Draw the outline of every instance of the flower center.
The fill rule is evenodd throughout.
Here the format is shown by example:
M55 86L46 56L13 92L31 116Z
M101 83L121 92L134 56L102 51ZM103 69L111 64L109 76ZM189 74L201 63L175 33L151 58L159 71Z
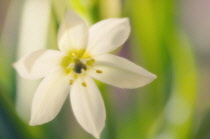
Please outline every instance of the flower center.
M87 70L87 66L78 59L75 59L74 62L74 69L73 67L74 72L78 73L78 74L82 73L82 69L86 71Z
M63 57L61 64L61 65L63 68L65 73L70 75L71 77L69 84L72 85L77 78L81 77L81 84L84 88L85 87L87 86L86 82L82 81L86 74L85 72L90 69L93 70L95 70L96 73L101 74L103 73L102 70L98 69L94 69L94 65L95 61L85 50L71 50L68 54L67 56Z
M94 62L94 60L92 60L90 55L84 52L86 51L82 49L83 50L71 50L68 54L68 55L63 58L61 64L63 68L65 73L68 74L72 73L75 74L81 74L82 72L87 70L88 68L88 66L92 66Z

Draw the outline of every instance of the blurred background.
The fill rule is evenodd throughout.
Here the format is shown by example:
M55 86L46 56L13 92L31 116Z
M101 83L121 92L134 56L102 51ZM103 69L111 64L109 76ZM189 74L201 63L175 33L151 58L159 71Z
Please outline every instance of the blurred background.
M130 90L115 88L98 83L104 100L107 113L106 126L101 135L101 139L210 139L210 93L209 89L210 77L210 1L208 0L102 0L0 0L0 139L91 139L95 138L81 128L74 117L68 99L58 116L52 121L44 125L32 127L28 125L32 97L40 81L32 81L23 79L18 76L12 67L12 63L24 55L42 48L58 49L56 40L58 28L65 13L68 9L72 9L85 18L87 22L91 25L103 19L113 17L129 17L132 27L131 35L126 44L114 53L131 60L157 75L158 78L152 83L142 88Z

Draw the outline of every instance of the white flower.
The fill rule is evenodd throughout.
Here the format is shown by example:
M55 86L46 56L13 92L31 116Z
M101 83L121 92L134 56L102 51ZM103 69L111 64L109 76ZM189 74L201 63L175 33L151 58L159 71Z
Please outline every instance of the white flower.
M77 15L70 10L66 15L62 24L59 30L58 39L58 43L60 51L52 50L40 50L28 55L24 57L14 64L14 66L20 75L25 78L34 79L45 77L42 81L37 89L33 99L30 125L39 125L51 121L59 112L66 98L70 92L71 105L75 116L81 126L88 132L92 134L97 138L99 138L101 132L105 125L105 119L106 117L104 104L100 92L92 78L96 79L111 85L121 88L135 88L143 86L153 81L156 77L155 75L147 71L141 67L125 59L108 53L114 50L125 42L129 36L130 30L129 20L126 18L113 18L104 20L95 24L89 29L84 21Z

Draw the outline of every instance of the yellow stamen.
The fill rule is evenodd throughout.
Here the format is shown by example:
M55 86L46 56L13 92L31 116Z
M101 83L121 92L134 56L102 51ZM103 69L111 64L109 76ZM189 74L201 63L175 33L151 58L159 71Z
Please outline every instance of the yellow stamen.
M67 68L69 69L66 69L66 73L70 73L72 69L71 68Z
M73 80L70 80L69 84L72 85L73 84Z
M96 73L103 73L103 71L101 70L96 70Z
M86 87L87 86L86 82L82 82L82 84L81 82L82 86Z
M93 66L93 65L95 61L95 60L91 58L91 59L86 62L86 65Z
M94 61L96 60L91 58L91 61L94 62L96 62Z
M77 79L78 78L78 74L74 74L73 78Z
M76 53L74 52L73 51L72 56L76 56Z

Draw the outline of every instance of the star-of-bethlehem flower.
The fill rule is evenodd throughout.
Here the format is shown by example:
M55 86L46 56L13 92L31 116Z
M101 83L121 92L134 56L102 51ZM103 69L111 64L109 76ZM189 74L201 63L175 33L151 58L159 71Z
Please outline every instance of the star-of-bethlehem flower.
M30 79L44 78L39 85L35 93L32 104L31 118L30 125L38 125L46 123L54 119L60 110L70 91L70 100L74 115L79 123L85 130L93 135L97 138L99 138L101 132L105 125L106 114L105 113L105 107L100 92L93 79L96 79L105 83L121 88L135 88L143 86L153 81L156 77L155 75L147 71L141 67L125 59L108 53L120 46L126 41L130 33L130 26L128 18L112 18L104 20L95 24L89 29L84 20L72 11L68 11L60 27L58 35L58 44L60 51L54 50L40 50L27 55L14 64L15 68L21 76Z

